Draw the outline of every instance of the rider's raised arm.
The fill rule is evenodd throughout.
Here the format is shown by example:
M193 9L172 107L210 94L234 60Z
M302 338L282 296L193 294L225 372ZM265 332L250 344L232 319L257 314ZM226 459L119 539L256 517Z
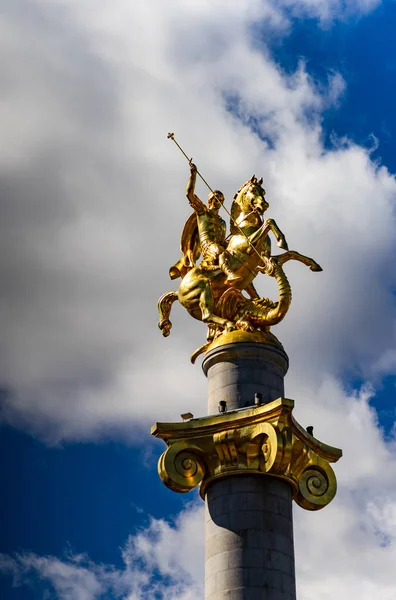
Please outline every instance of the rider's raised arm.
M200 215L204 213L206 209L205 205L195 194L195 188L197 168L193 163L190 163L190 177L187 186L186 191L186 195L188 199L191 206L198 215Z

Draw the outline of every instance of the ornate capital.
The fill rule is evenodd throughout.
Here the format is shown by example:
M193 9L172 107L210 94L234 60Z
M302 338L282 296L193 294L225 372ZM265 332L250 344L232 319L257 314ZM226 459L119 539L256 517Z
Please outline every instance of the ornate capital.
M204 498L208 485L218 478L233 475L254 474L279 477L289 482L293 490L293 496L298 505L308 510L317 510L327 505L335 496L337 487L335 475L329 463L337 461L342 455L342 450L321 443L300 426L292 416L294 400L280 398L264 405L235 410L228 413L194 419L180 423L158 423L153 426L151 433L165 441L168 447L159 460L158 469L160 477L167 487L177 492L187 492L200 484L200 495Z

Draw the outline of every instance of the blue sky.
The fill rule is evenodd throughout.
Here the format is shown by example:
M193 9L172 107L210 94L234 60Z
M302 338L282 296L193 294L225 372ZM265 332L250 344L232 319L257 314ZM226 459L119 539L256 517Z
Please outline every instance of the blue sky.
M396 42L393 35L393 24L396 18L396 6L394 2L384 2L365 18L352 18L320 28L314 18L300 20L289 36L283 38L273 48L273 57L287 71L295 69L300 59L306 62L307 70L315 80L326 81L329 73L335 71L341 74L347 84L345 92L339 105L325 114L323 125L327 143L331 143L329 138L334 131L337 136L347 136L360 144L372 147L373 143L371 136L376 136L379 146L375 156L385 164L394 172L396 164L391 142L395 132L395 120L393 107L396 63Z
M253 173L263 175L272 213L296 249L314 256L325 268L320 280L292 266L289 271L293 289L293 307L284 323L275 332L288 352L292 366L286 380L287 395L296 400L296 418L313 424L323 442L344 448L344 457L336 467L340 490L332 505L314 516L295 510L297 567L300 600L361 597L394 600L394 561L396 553L395 338L395 180L396 2L266 1L169 3L166 9L154 0L139 8L124 0L112 2L113 9L95 8L90 0L77 2L8 0L1 19L4 105L1 112L6 143L0 155L4 202L1 311L3 323L2 366L0 541L0 596L6 600L60 599L191 600L202 596L202 504L195 492L183 497L166 490L157 476L157 460L164 447L148 435L154 420L178 420L180 412L206 413L205 380L199 365L191 367L188 355L203 342L205 331L175 307L172 335L164 341L156 326L156 299L173 286L167 279L168 268L178 256L178 237L188 212L183 193L189 169L165 137L172 129L211 183L226 192L226 199Z

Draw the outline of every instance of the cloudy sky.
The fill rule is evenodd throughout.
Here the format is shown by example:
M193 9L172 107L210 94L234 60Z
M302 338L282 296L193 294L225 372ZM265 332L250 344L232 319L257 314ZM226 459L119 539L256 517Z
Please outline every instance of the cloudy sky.
M291 262L285 267L293 288L293 302L286 320L274 330L291 358L285 393L296 401L295 416L304 425L312 424L319 440L343 448L344 456L335 468L340 488L333 504L313 514L295 507L295 541L299 600L396 600L396 345L395 290L396 160L395 149L396 3L392 0L119 0L0 0L1 125L1 337L0 589L3 600L196 600L203 595L203 504L195 492L182 497L164 488L155 469L163 444L148 435L155 420L178 420L181 412L206 413L206 381L199 364L191 366L188 355L205 340L205 328L174 304L172 336L164 340L157 327L157 297L175 288L167 270L179 257L179 235L190 210L184 195L189 165L165 135L172 130L211 185L224 191L229 207L233 192L254 173L263 177L272 216L285 233L290 247L314 257L325 269L319 275ZM264 277L256 284L261 295L277 297L272 280ZM206 189L199 183L197 193L205 199Z

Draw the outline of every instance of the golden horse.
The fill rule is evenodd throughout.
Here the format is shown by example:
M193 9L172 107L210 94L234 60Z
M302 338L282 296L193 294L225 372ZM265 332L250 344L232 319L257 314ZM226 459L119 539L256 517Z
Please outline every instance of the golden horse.
M209 268L195 264L191 259L191 252L195 257L199 256L199 248L195 247L190 253L190 258L179 261L183 266L178 270L174 267L170 269L171 278L181 276L182 280L178 290L163 294L159 300L158 307L160 318L159 327L165 337L169 335L172 325L169 318L173 302L177 300L196 319L207 323L209 327L208 342L224 331L240 329L247 331L268 331L269 327L280 322L288 311L291 301L291 288L283 269L283 265L290 260L297 260L317 272L323 270L313 259L294 251L289 250L284 236L273 219L263 220L263 216L269 205L265 198L265 192L261 184L262 180L257 180L254 176L240 188L234 198L231 211L231 233L227 247L230 257L230 266L238 278L233 281L228 281L226 276L220 268ZM273 276L278 284L279 297L277 303L259 297L252 282L259 272ZM268 234L270 230L274 233L278 241L278 246L286 250L283 254L271 257L271 242ZM209 343L203 346L193 355L192 360L207 347ZM243 295L244 290L251 298Z

